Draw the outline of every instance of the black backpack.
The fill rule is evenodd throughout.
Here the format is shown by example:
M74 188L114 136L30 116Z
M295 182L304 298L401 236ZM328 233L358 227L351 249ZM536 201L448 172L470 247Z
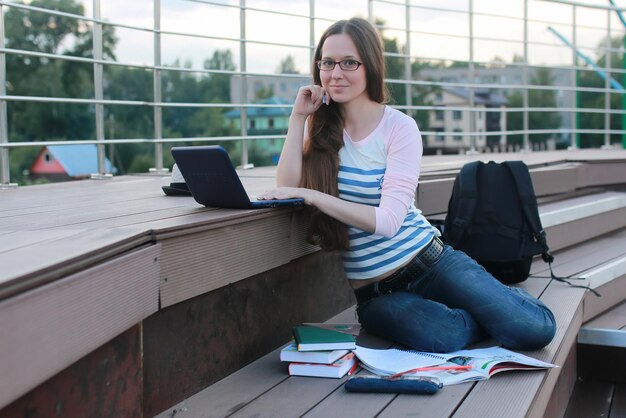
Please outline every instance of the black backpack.
M463 251L473 258L495 277L505 284L522 282L528 278L532 258L540 253L547 262L550 257L544 231L541 226L536 198L527 166L521 161L508 161L501 164L490 162L486 164L478 161L465 164L455 179L444 227L444 240L454 248Z
M533 256L541 254L543 260L549 264L552 279L596 292L586 286L573 285L565 280L553 274L551 264L555 258L549 253L545 232L542 227L539 215L537 202L528 168L523 161L507 161L500 164L494 162L484 163L477 161L464 165L455 180L443 229L443 240L454 248L463 251L473 258L495 277L505 284L520 283L528 278Z

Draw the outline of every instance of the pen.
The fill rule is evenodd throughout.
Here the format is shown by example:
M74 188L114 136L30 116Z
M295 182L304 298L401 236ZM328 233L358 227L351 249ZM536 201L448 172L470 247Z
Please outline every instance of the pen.
M353 366L348 372L348 376L351 376L357 369L359 364L357 361Z
M403 375L415 372L426 371L444 371L448 370L451 371L456 371L471 370L473 366L469 365L460 365L456 366L437 366L417 368L408 370L403 372L397 373L389 377L394 378L399 377Z

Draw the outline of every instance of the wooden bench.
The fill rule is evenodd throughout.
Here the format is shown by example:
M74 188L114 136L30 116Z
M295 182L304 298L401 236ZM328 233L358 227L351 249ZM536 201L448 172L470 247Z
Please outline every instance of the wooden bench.
M587 315L616 304L613 295L626 293L626 228L605 235L556 252L553 267L556 274L569 277L585 277L575 282L588 284L602 294L602 298L598 298L589 292L550 280L547 265L540 261L534 261L531 278L519 285L546 303L554 312L558 326L554 340L544 349L525 354L561 366L547 371L504 373L489 380L447 387L433 395L352 394L342 388L346 378L337 380L288 376L286 365L279 361L279 348L224 379L158 415L158 417L292 417L296 416L315 417L341 416L346 417L450 416L459 417L545 417L562 416L576 379L576 336ZM328 321L332 323L355 322L354 307ZM371 337L364 335L365 340L371 344ZM614 277L607 282L606 274L610 274Z

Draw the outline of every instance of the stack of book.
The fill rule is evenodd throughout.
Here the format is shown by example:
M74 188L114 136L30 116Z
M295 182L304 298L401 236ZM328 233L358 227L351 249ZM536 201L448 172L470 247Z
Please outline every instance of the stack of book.
M356 349L356 339L353 335L333 330L304 325L293 327L293 333L295 342L283 348L280 355L280 361L289 362L289 375L340 378L357 368L358 361L352 350Z

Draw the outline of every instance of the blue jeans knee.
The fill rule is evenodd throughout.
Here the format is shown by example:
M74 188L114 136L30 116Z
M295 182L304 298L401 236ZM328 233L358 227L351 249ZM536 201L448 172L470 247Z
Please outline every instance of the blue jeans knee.
M512 290L523 294L530 299L529 303L535 304L541 312L533 317L522 318L511 322L509 332L502 332L499 336L499 341L504 346L510 349L527 351L541 349L550 343L554 337L556 332L556 322L553 313L544 303L539 300L535 299L522 289L516 288L512 288Z
M397 292L376 297L357 308L359 320L364 329L373 334L392 341L403 344L419 351L438 352L449 352L459 350L485 337L484 332L468 312L461 309L452 309L440 303L425 299L418 295L406 292Z

